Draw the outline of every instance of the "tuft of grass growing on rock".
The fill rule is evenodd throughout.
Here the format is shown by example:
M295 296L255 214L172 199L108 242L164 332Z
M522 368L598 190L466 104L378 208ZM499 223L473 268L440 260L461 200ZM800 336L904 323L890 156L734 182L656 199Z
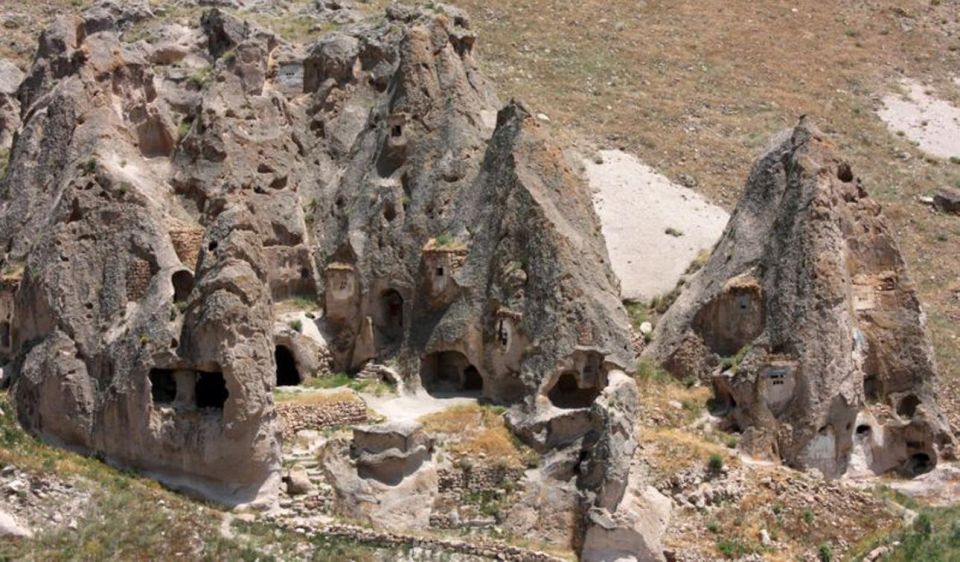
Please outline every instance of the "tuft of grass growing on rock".
M650 311L646 304L639 302L624 301L624 306L628 314L632 327L639 332L640 326L645 322L650 321Z

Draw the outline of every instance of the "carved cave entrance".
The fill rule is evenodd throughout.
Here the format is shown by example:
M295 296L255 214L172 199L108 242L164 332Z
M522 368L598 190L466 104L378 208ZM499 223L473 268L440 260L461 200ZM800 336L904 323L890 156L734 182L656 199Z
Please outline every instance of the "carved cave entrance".
M421 384L429 394L477 396L482 393L484 386L484 380L478 369L470 363L466 356L453 350L428 354L421 362Z
M584 388L580 386L577 373L572 371L563 372L548 393L548 397L551 403L556 407L565 409L588 408L600 394L600 387L595 385Z
M275 349L276 377L276 386L297 386L303 381L300 373L293 353L286 346L278 345Z
M404 318L404 302L403 298L397 290L389 289L382 293L380 299L380 311L381 323L380 330L387 344L398 343L403 338Z
M195 403L197 408L202 409L222 409L229 394L223 374L218 372L209 373L207 372L197 372L195 387Z

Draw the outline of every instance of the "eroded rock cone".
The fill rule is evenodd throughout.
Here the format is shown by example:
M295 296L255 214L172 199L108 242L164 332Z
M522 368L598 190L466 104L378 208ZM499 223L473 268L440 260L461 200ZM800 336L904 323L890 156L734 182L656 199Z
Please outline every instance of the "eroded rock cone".
M755 165L742 199L708 263L693 277L659 324L657 338L647 353L677 376L711 379L716 392L715 408L726 416L733 430L743 431L745 448L805 468L816 468L832 478L860 469L880 474L894 468L910 474L929 470L943 454L952 454L953 439L936 402L936 368L923 313L902 257L878 203L870 198L848 165L814 126L804 119L795 129L781 134Z
M18 92L24 120L0 194L0 229L5 275L0 284L1 353L13 361L13 392L21 421L30 431L235 505L264 499L278 489L280 449L272 393L275 384L297 384L328 350L297 340L310 332L329 345L334 370L360 369L367 361L390 362L410 388L483 397L516 407L520 419L557 408L590 411L585 425L549 447L565 449L583 468L579 482L588 504L614 514L623 496L634 443L628 405L602 398L606 390L635 400L635 386L623 372L633 360L625 315L587 188L537 121L519 102L502 107L474 64L469 20L460 11L390 7L384 19L346 25L308 45L291 44L226 12L211 9L194 28L162 23L145 41L123 42L121 17L107 6L79 19L64 18L44 32L33 67ZM323 303L323 314L297 316L300 330L284 325L275 303L294 300Z

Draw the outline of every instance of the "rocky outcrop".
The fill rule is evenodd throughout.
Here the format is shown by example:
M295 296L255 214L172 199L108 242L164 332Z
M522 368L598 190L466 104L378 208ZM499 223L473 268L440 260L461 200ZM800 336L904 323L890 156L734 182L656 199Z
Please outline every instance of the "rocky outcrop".
M14 134L20 126L20 108L16 93L24 77L23 72L11 62L6 60L0 60L0 149L5 151L10 148Z
M294 44L225 10L208 9L193 28L151 19L147 5L100 2L79 19L63 18L43 33L34 64L16 93L24 120L0 194L0 240L4 249L0 303L10 310L10 377L20 420L33 433L230 504L269 504L281 481L275 386L299 384L321 371L360 371L416 391L472 396L511 406L519 429L544 418L559 429L537 448L556 458L554 478L571 482L567 517L579 521L582 510L597 508L612 517L625 494L634 442L631 418L637 392L626 372L634 361L627 320L587 188L535 118L517 101L502 107L473 62L474 35L466 14L452 8L390 6L385 17L345 24L307 44ZM353 446L334 447L324 466L337 482L340 510L393 528L425 526L438 485L432 443L409 428L359 428ZM324 5L322 13L346 22L341 10ZM291 409L292 431L307 413ZM123 30L140 20L136 42ZM367 413L348 407L346 417L363 418Z
M343 442L331 442L322 454L324 470L337 496L337 511L342 515L392 530L422 528L429 526L432 503L438 493L438 476L436 466L432 460L433 440L423 433L421 424L413 422L356 427L353 432L353 438L349 445Z
M834 478L852 468L865 468L877 474L896 469L911 475L930 469L942 456L953 454L953 439L936 401L936 367L925 325L925 318L900 252L878 204L870 198L850 167L813 125L804 119L794 130L780 134L755 165L743 197L708 263L691 279L658 326L657 337L646 353L679 377L711 379L716 393L716 408L725 415L732 430L745 432L741 444L752 453L784 460L793 466L815 468Z

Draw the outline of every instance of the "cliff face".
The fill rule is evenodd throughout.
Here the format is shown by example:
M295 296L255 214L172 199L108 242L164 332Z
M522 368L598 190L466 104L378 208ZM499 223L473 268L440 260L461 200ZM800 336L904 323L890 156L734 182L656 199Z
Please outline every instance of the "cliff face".
M953 454L953 439L935 400L936 368L923 313L899 251L878 204L869 197L852 170L814 126L803 120L796 129L780 135L755 165L743 197L708 263L689 282L659 325L656 343L646 352L678 376L710 378L716 391L716 409L725 415L732 430L743 431L746 448L800 467L817 468L829 476L863 472L882 473L895 468L911 475L929 470L941 456Z
M298 368L318 364L318 342L328 342L333 368L354 371L370 360L395 363L407 386L433 392L478 394L533 417L558 405L588 410L612 378L630 387L617 372L633 363L626 318L588 191L522 104L501 105L473 64L470 22L455 9L436 12L393 6L384 18L345 25L307 45L288 43L265 30L214 8L193 28L167 24L145 41L127 42L120 31L150 13L92 9L84 19L61 19L43 34L34 64L18 92L22 121L0 197L0 228L5 274L0 302L9 319L2 351L13 363L13 393L23 425L44 437L232 504L269 500L279 478L279 441L271 392L278 382L277 345L293 347ZM603 443L587 490L601 491L611 478L625 479L600 503L612 512L621 498L632 447L632 427L627 423L627 451ZM311 342L283 327L278 303L320 301L324 314L311 319L322 338ZM617 404L601 407L583 433L616 413ZM606 478L600 463L622 464ZM596 438L575 445L589 451Z

